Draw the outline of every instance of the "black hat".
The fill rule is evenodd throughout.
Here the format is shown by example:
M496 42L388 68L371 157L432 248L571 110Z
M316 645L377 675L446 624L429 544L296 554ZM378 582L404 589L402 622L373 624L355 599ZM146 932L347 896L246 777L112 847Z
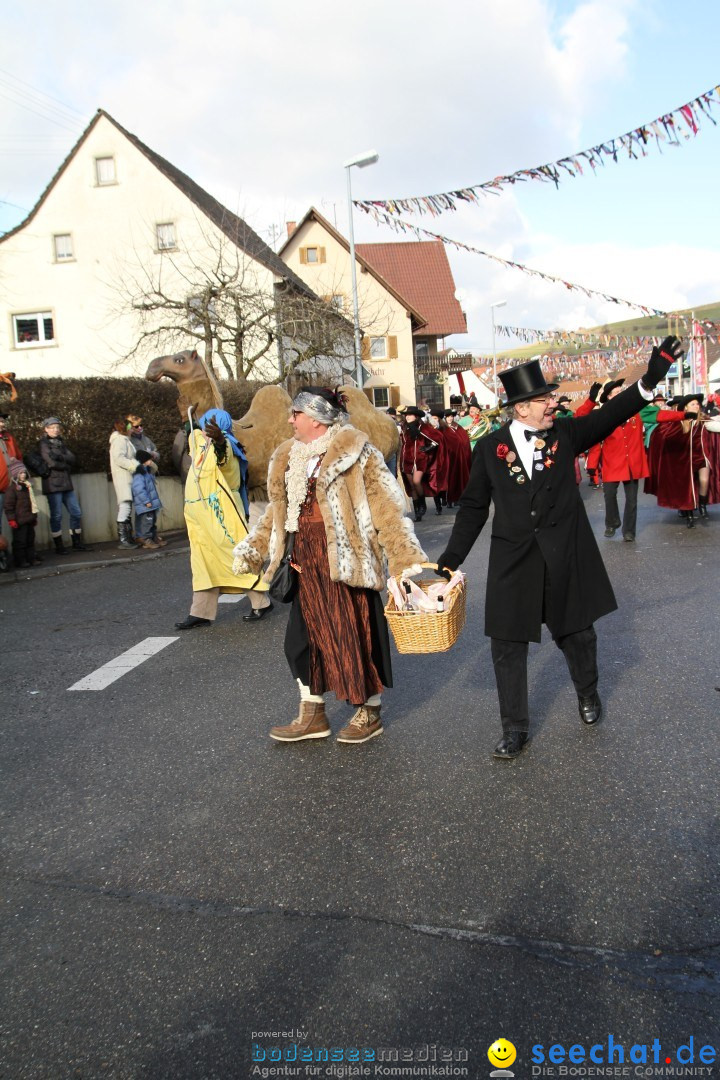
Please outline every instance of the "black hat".
M704 400L704 393L696 393L685 395L676 399L675 402L674 408L679 411L684 411L689 403L694 400L697 400L701 406Z
M397 409L393 406L391 406L386 409L386 413L389 415L394 416L397 414Z
M136 457L139 462L144 465L147 462L152 460L151 454L146 451L142 450L136 450Z
M445 414L444 408L434 407L429 410L430 415L444 420Z
M455 417L457 414L457 410L450 408L445 410L444 411L444 415L446 418L449 417Z
M451 405L461 405L463 401L462 395L453 395L451 394L449 399Z
M407 406L404 410L404 414L407 418L408 415L413 415L419 418L423 418L426 411L417 406Z
M571 399L570 397L566 395L561 395L557 400L557 404L559 405L565 402L570 403L571 403Z
M559 383L546 383L539 360L535 359L498 374L507 396L506 405L513 405L551 392L557 389Z
M626 379L622 378L617 380L611 380L606 383L605 384L599 397L599 401L602 405L607 402L609 398L609 395L615 388L623 385Z

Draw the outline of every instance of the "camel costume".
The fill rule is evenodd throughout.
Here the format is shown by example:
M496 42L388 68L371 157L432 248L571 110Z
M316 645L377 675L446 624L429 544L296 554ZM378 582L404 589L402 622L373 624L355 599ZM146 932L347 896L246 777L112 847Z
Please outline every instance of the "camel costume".
M383 686L392 686L389 640L380 594L386 585L387 568L394 577L419 570L418 564L426 559L406 515L402 491L385 465L382 454L369 443L364 433L342 422L347 413L321 396L301 391L292 407L326 426L325 433L307 444L294 439L280 445L271 459L268 474L269 507L250 535L235 548L237 573L260 573L266 558L271 559L264 578L270 581L284 554L288 532L295 532L293 563L298 569L298 588L291 606L284 651L301 691L300 715L291 725L273 729L270 736L282 742L325 737L331 734L324 710L323 693L329 691L359 707L351 722L338 736L339 742L360 743L382 732L379 696Z

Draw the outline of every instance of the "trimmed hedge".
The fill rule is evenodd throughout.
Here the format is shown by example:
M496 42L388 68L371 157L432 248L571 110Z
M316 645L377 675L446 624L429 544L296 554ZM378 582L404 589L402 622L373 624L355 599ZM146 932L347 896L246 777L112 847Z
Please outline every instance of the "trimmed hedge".
M0 397L0 410L10 413L9 427L23 452L33 448L44 433L41 421L50 416L58 416L64 424L61 435L78 460L74 471L82 473L106 472L109 467L108 443L115 419L134 413L142 417L146 434L154 441L161 455L160 474L174 475L170 451L181 422L177 406L178 390L174 383L166 379L154 384L141 378L51 378L17 379L18 400L11 404L8 397ZM234 419L245 413L255 393L264 383L221 380L219 384L226 408Z

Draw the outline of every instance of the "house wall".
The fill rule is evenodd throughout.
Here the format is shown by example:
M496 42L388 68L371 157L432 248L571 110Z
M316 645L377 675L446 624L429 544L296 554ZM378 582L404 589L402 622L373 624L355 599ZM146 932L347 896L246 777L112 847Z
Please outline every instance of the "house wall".
M367 337L396 338L397 357L381 360L370 357L363 360L366 370L398 390L394 396L400 405L415 403L412 326L407 309L395 299L371 273L363 269L358 261L357 277L359 316L360 328ZM319 295L323 297L342 295L344 299L343 314L352 321L353 317L351 265L349 251L334 238L319 222L309 220L293 233L281 256L287 265ZM309 247L321 249L325 261L310 263L301 261L301 250Z
M42 376L82 376L142 374L152 356L199 344L189 334L145 346L134 360L122 359L139 340L140 322L130 305L131 299L143 293L153 282L162 281L164 292L183 299L190 290L182 275L201 280L203 275L192 266L210 267L220 251L237 259L237 249L171 181L107 119L102 116L84 141L31 222L0 242L0 349L19 378ZM15 347L12 315L50 311L54 319L55 344L45 346ZM245 268L253 288L271 291L273 274L244 255ZM159 253L156 248L156 224L174 222L178 251ZM116 182L105 186L96 183L95 158L106 156L115 158ZM54 234L72 235L73 260L55 261ZM276 352L264 364L271 378L277 371Z

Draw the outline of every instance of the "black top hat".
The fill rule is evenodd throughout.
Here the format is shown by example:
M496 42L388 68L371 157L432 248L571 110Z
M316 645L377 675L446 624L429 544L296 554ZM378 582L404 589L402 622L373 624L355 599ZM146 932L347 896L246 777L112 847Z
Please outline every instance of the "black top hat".
M624 384L625 380L626 379L622 378L621 379L608 381L604 386L599 397L599 402L602 404L606 403L612 390Z
M547 383L541 369L539 360L535 359L498 374L507 396L506 405L511 405L547 394L557 389L559 383Z

